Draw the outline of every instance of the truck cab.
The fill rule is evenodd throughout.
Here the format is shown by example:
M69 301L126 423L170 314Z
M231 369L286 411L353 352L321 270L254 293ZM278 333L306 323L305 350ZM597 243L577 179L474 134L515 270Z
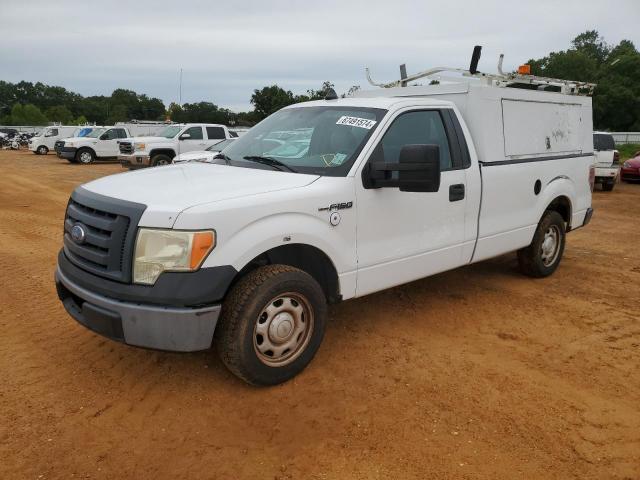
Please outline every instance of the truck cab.
M56 142L61 139L75 135L76 132L79 131L79 127L75 126L51 126L43 128L40 133L29 140L29 149L36 154L42 155L47 154L50 150L54 150Z
M442 85L385 87L342 99L335 97L292 105L273 114L230 144L210 162L188 162L98 179L75 189L68 204L56 276L59 297L72 318L95 332L130 345L176 351L206 350L213 344L223 363L237 376L254 385L273 385L290 379L307 366L321 344L327 318L327 304L354 298L514 251L522 273L539 279L551 275L561 264L566 234L588 224L592 214L590 180L593 174L592 113L590 96L509 87L510 77L484 77L476 81ZM179 143L193 137L182 137L191 126L183 126L168 137ZM146 143L139 150L151 153Z
M82 137L73 137L63 139L64 144L59 145L59 156L66 159L71 163L90 164L97 160L106 160L115 158L118 154L118 142L130 136L128 129L123 127L99 127Z
M593 132L593 140L595 160L595 184L601 184L603 191L612 191L619 176L620 168L618 164L619 160L617 157L618 153L615 149L615 142L613 136L607 132Z
M169 165L178 154L194 151L203 151L225 139L234 138L238 135L231 132L226 126L217 124L201 124L191 123L189 124L179 124L167 126L155 136L130 138L120 142L120 154L118 158L122 166L129 169L137 169L152 166Z

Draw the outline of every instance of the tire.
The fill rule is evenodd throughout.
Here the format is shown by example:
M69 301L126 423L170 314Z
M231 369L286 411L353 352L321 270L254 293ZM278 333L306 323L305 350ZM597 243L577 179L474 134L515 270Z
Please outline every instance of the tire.
M38 155L44 155L48 154L48 150L49 151L47 147L43 145L42 145L38 147L36 151Z
M615 179L607 179L603 181L602 186L602 190L605 191L611 191L614 189L615 183Z
M517 252L519 267L522 273L529 276L539 278L546 277L554 273L561 261L565 245L565 222L561 215L555 211L546 211L539 223L534 235L532 242L529 246L521 249ZM555 236L555 243L553 239Z
M76 163L87 164L92 164L95 160L95 155L91 149L84 148L77 151L74 159Z
M167 155L163 154L157 154L152 157L151 164L153 167L158 166L167 165L172 163L172 159Z
M72 159L66 159L69 163L73 164L77 164L79 162L74 158ZM60 157L58 158L62 158L64 157Z
M249 384L262 386L279 384L292 378L302 371L315 356L324 335L327 312L327 306L323 290L313 277L301 270L285 265L266 265L250 272L233 287L222 306L221 318L214 335L214 345L222 361L231 372Z

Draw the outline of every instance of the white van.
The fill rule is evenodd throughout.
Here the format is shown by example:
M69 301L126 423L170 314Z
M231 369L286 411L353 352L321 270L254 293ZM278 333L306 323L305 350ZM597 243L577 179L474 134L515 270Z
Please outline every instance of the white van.
M42 131L37 135L31 138L29 142L29 149L36 154L43 155L47 154L50 150L54 150L56 141L57 140L75 136L75 134L81 129L77 126L51 126L47 127L44 127Z
M565 246L565 234L590 222L594 167L591 97L578 95L585 85L554 81L563 94L512 87L539 81L530 75L476 75L471 68L459 83L427 86L383 88L339 100L333 91L325 100L295 104L276 112L229 145L212 163L190 162L101 178L74 189L68 205L56 275L58 294L70 316L93 331L129 345L175 351L206 350L213 344L227 368L250 384L267 385L283 382L300 372L314 356L321 343L327 319L327 303L347 300L510 252L517 252L520 268L526 276L547 277L559 267Z

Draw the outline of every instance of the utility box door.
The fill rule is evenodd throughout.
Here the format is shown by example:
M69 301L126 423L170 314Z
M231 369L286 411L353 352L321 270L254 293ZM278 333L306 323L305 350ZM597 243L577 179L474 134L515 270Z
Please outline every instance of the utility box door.
M502 99L502 106L505 156L542 155L552 155L562 153L581 153L580 137L581 115L581 106L577 104Z

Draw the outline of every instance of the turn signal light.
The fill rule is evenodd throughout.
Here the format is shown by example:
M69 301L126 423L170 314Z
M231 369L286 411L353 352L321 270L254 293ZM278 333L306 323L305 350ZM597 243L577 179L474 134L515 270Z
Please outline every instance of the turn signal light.
M518 68L518 74L525 75L530 75L531 73L531 66L527 64L525 65L520 65Z
M215 237L213 231L207 231L194 233L190 258L190 269L196 269L212 249L215 242Z

